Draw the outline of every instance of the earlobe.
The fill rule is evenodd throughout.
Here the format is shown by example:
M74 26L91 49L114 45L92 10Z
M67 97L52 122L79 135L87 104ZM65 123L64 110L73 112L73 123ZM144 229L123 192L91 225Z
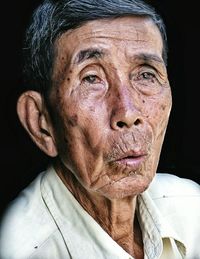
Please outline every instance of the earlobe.
M57 150L53 131L51 123L49 118L44 108L43 99L40 93L33 91L27 91L20 96L17 103L17 112L20 120L23 126L26 130L32 139L39 148L48 155L52 157L57 156Z

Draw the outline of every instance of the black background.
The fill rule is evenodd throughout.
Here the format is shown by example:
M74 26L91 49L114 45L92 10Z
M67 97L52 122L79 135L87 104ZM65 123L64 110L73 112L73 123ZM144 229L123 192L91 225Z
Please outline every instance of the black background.
M161 155L158 171L172 173L182 177L185 177L200 183L199 173L200 173L199 157L200 137L200 111L199 107L200 103L199 92L200 85L199 52L200 40L198 39L199 29L197 20L199 15L197 5L190 1L190 6L184 6L183 1L157 0L153 2L163 16L167 27L169 46L168 72L173 94L173 107ZM0 136L1 140L0 151L0 166L1 174L0 187L1 211L37 174L37 173L45 168L48 159L32 142L19 122L16 113L16 101L23 83L22 79L21 70L22 61L21 57L21 53L24 31L29 20L30 14L40 1L26 0L18 0L16 1L7 1L0 5L1 42L0 48L1 52L0 95Z

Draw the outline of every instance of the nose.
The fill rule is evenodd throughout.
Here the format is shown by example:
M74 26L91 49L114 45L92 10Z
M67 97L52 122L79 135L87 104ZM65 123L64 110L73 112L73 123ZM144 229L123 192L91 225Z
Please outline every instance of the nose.
M138 126L143 123L141 112L139 109L139 98L138 93L131 93L125 87L117 90L117 94L115 91L115 97L113 101L113 106L111 116L111 128L115 130L120 130L130 128L134 126Z

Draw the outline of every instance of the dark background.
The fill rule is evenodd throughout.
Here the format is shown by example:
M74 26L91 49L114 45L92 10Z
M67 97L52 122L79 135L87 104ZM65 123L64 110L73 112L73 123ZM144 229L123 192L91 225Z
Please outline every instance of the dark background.
M169 47L168 73L172 88L173 98L173 107L161 155L158 171L172 173L181 177L185 177L200 183L199 173L200 173L199 153L200 141L200 110L199 87L200 89L199 52L200 41L198 38L199 30L197 20L199 15L197 6L190 0L190 6L185 6L181 1L159 0L153 2L163 16L167 27ZM24 31L29 20L30 14L40 1L26 0L19 0L15 1L3 1L0 5L1 38L0 43L1 56L0 61L1 65L0 82L1 91L0 98L0 116L1 120L0 129L0 136L1 140L0 151L0 164L1 168L0 193L1 211L37 174L37 173L44 169L48 159L32 142L19 122L16 113L16 101L23 83L21 72L22 60L21 53Z

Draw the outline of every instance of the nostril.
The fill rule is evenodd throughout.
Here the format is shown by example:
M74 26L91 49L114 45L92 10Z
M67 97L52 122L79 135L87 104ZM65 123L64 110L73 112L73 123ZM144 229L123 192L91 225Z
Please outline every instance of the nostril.
M127 123L122 121L118 121L116 124L118 128L128 127L128 124ZM141 123L140 119L137 119L134 123L135 126L139 125Z
M117 127L122 128L125 126L127 126L125 125L127 124L122 121L118 121L117 123Z
M138 118L134 123L134 124L136 127L139 123L140 125L140 120Z

